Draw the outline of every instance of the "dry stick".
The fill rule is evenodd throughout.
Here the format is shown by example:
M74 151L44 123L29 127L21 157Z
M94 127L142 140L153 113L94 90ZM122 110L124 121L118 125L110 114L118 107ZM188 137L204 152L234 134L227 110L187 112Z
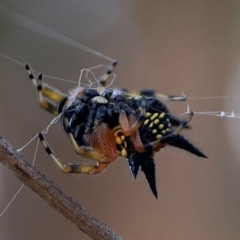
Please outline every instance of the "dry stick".
M34 167L3 138L0 135L0 162L8 168L18 178L41 198L43 199L51 206L76 225L80 229L87 234L93 239L100 240L124 240L119 236L112 230L98 219L92 215L86 210L77 202L70 197L65 194L65 193L43 174Z

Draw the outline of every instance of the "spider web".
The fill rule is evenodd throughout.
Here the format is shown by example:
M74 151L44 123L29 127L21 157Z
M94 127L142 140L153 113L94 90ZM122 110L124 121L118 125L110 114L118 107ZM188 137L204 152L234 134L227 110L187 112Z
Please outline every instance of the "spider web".
M111 62L116 61L110 57L105 55L71 39L56 32L23 16L1 6L0 7L0 15L6 20L11 22L22 26L30 30L35 31L41 34L45 35L54 39L73 46L77 48L90 53L107 60ZM76 89L84 88L97 89L100 85L98 76L95 74L95 70L104 69L108 68L110 65L98 65L88 68L83 68L80 72L78 81L71 80L48 75L44 75L44 80L51 79L58 81L62 81L67 83L74 84ZM222 110L220 111L204 112L200 112L194 111L194 115L200 115L220 117L235 118L240 118L240 114L233 111L226 112ZM206 96L200 97L196 97L186 96L183 92L181 95L184 100L185 96L188 99L202 100L203 99L236 99L240 100L240 97L236 96L235 97L227 96L210 97ZM0 218L2 217L24 186L23 184L0 214ZM47 127L41 133L47 134L51 126L58 122L61 116L61 114L51 121ZM114 82L116 78L116 74L112 73L111 77L108 81L106 88L110 89ZM35 134L25 145L18 149L18 151L22 151L24 149L37 138L38 134ZM1 56L6 58L24 67L24 64L19 61L8 56L3 53L0 53ZM177 115L178 117L185 115L189 113L191 108L190 107L188 101L186 101L186 111ZM38 139L36 146L32 164L35 164L35 161L39 144L39 140ZM118 94L133 96L135 96L131 94L123 91L119 91ZM182 97L176 97L175 101L180 99ZM36 75L38 72L33 70ZM168 101L167 99L162 101Z

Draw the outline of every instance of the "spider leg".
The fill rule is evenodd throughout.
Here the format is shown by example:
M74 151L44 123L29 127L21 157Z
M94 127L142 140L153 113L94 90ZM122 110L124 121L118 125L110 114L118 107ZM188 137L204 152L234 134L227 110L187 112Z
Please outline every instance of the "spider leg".
M105 87L106 85L107 78L108 78L113 71L117 64L116 60L115 62L112 63L111 66L109 66L103 75L99 78L99 82L101 86L101 87Z
M189 115L186 120L182 121L180 125L174 130L173 135L176 135L180 133L183 129L191 120L194 114L192 110L191 112L190 110Z
M183 94L182 96L168 95L160 93L154 93L156 92L150 89L146 89L148 90L142 90L140 93L141 96L154 97L155 97L160 100L164 100L179 101L186 101L186 98Z
M146 99L143 97L142 96L141 111L137 119L135 118L134 114L130 114L128 118L127 115L125 111L123 110L122 109L119 115L119 123L123 133L125 136L129 136L136 132L138 129L143 123L145 119L146 109Z
M28 73L30 79L34 85L37 89L38 93L38 98L40 106L49 112L55 115L58 115L59 113L58 109L58 105L62 100L66 99L66 96L62 93L50 86L46 84L42 84L42 74L39 74L37 80L35 77L33 72L28 64L25 65L27 66L25 66Z
M126 88L122 88L121 91L128 93L135 96L139 96L152 97L159 99L160 101L164 100L171 101L186 101L186 96L184 95L179 96L175 95L168 95L161 93L156 93L154 90L150 89L146 89L142 90L139 92L135 91L129 92L128 91Z
M108 164L115 160L118 157L114 153L110 155L106 155L105 151L104 153L99 151L93 147L81 146L78 145L73 135L70 131L67 130L67 132L69 136L76 153L87 157L97 161L100 164ZM63 118L65 129L68 129L69 123L67 118ZM106 165L105 169L107 167Z
M140 113L137 119L136 117L135 110L137 111L137 109L133 109L134 111L134 113L131 113L127 118L127 115L125 111L123 110L121 110L119 117L119 124L121 128L122 133L126 136L130 136L132 142L136 151L140 152L144 152L145 150L144 146L141 140L140 135L138 130L139 128L143 123L146 118L146 101L145 97L142 97L142 100L140 109Z
M98 165L97 166L89 165L83 165L68 163L61 163L57 157L55 155L51 149L43 136L41 132L39 134L39 138L43 146L48 154L52 159L56 165L62 172L67 173L77 173L92 174L96 174L101 172L107 168L108 164L109 163L98 163Z
M100 95L102 94L106 85L106 82L109 76L110 76L117 64L117 61L114 62L107 68L105 72L98 80L98 81L100 85L97 90Z
M78 146L77 142L76 142L72 133L69 133L69 136L74 148L76 153L82 155L83 155L94 160L95 160L100 163L106 163L108 164L113 161L111 160L109 160L107 156L106 158L106 155L92 149L86 147L86 148Z

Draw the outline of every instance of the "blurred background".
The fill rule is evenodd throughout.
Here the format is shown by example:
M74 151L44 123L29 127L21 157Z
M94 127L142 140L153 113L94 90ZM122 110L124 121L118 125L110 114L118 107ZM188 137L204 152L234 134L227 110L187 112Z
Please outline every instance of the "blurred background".
M239 81L240 71L240 0L210 0L161 1L125 0L104 1L84 0L63 0L59 1L35 0L0 0L0 10L4 7L33 21L98 51L118 61L119 65L116 69L117 78L111 87L123 87L133 90L151 88L158 92L179 95L184 92L188 98L189 107L196 112L221 111L240 113ZM102 220L125 239L198 240L236 240L240 238L240 152L239 148L240 136L240 118L223 118L196 114L191 123L192 129L183 133L210 158L201 159L186 152L172 147L166 148L155 156L159 200L154 198L142 173L134 180L130 173L126 159L120 158L112 164L104 174L96 176L65 175L58 170L40 145L37 152L36 166L51 179L55 181L65 192L78 201L94 215ZM110 65L110 61L87 52L51 37L46 29L33 24L33 28L29 28L29 21L24 23L15 18L7 19L1 10L0 12L0 52L22 63L28 63L37 71L51 76L78 81L80 70L100 64ZM14 146L20 148L49 124L53 117L38 106L36 92L22 66L0 55L0 134ZM25 187L11 206L0 219L0 239L9 240L46 239L90 239L88 237ZM76 155L60 124L53 125L46 137L60 159L67 162L81 162L82 158ZM4 167L0 165L0 213L22 184ZM44 80L65 92L77 86L71 83L48 79ZM186 103L168 102L169 107L176 115L187 111ZM37 139L21 152L32 162L36 147ZM205 98L220 96L226 98Z

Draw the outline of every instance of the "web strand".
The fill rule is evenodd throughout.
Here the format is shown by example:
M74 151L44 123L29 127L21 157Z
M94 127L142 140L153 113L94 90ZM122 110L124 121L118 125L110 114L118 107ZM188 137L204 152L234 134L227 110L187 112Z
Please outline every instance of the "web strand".
M24 66L24 64L6 55L2 53L0 53L0 55L18 64L22 66Z
M0 214L0 218L2 217L7 210L17 197L25 185L23 183L18 190L10 201ZM39 138L36 145L36 148L34 153L33 162L32 160L32 165L34 165L36 160L37 152L39 145Z
M101 53L82 44L69 38L69 37L63 35L38 23L15 12L7 8L0 5L0 17L7 21L8 21L17 25L19 25L25 28L38 33L54 39L63 43L65 43L95 55L99 57L101 57L112 62L116 61L115 60Z

